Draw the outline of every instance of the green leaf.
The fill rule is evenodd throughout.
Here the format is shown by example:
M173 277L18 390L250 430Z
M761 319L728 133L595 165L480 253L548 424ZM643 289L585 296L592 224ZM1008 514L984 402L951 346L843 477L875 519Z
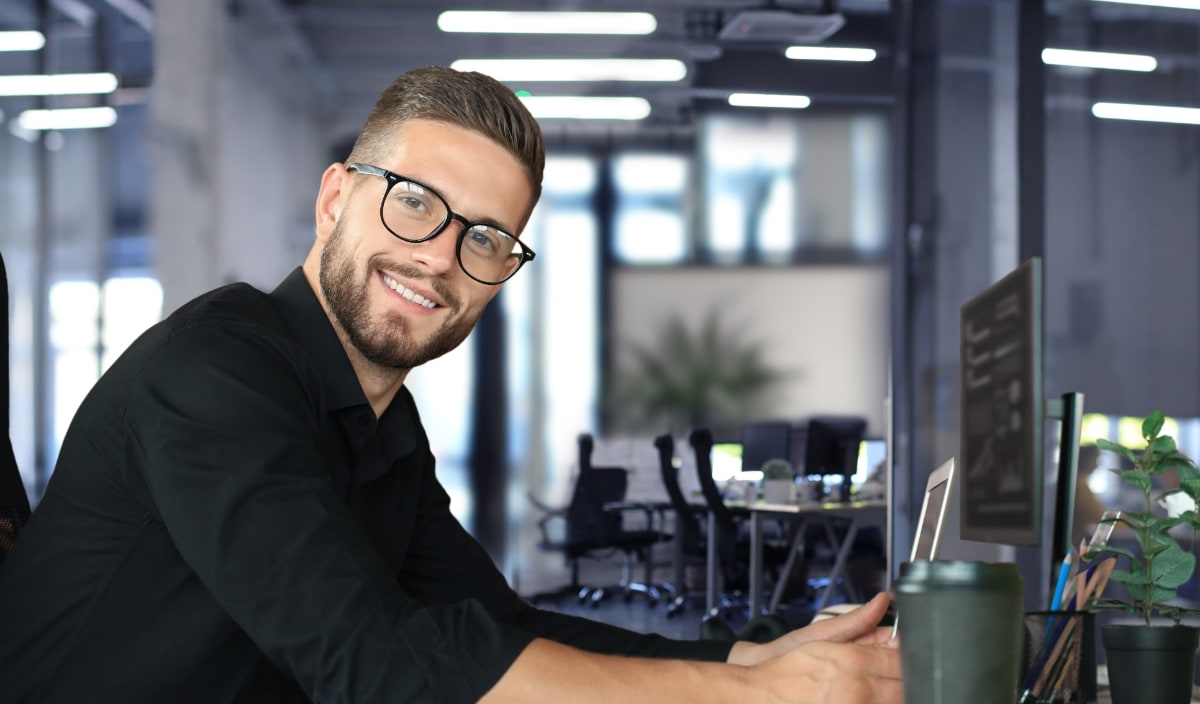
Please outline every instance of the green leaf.
M1132 572L1124 570L1114 569L1111 575L1111 579L1130 587L1139 587L1149 585L1151 582L1149 575L1143 570L1139 570Z
M1176 451L1176 444L1174 438L1171 436L1160 436L1153 439L1153 441L1150 446L1155 453L1171 453Z
M1142 436L1149 442L1158 436L1165 422L1165 415L1159 410L1155 410L1145 417L1142 426Z
M1151 488L1151 481L1149 477L1146 473L1135 469L1128 470L1120 469L1110 469L1110 471L1117 475L1123 482L1131 485L1137 488L1143 493L1148 493Z
M1156 556L1151 566L1151 580L1160 588L1170 590L1170 594L1165 597L1156 596L1154 601L1164 601L1174 598L1176 589L1188 581L1193 573L1196 563L1196 558L1194 554L1185 551L1172 539L1171 546Z
M1097 439L1096 443L1098 447L1104 450L1117 453L1134 465L1137 461L1137 457L1133 451L1120 445L1104 439Z

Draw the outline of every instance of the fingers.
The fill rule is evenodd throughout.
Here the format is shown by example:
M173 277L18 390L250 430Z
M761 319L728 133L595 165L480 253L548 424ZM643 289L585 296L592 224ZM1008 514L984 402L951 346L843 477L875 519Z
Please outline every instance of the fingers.
M874 645L890 647L898 647L899 643L898 638L893 638L892 627L878 627L854 640L852 642L857 644L866 645Z
M873 640L876 629L886 612L889 601L887 593L881 592L865 604L851 611L832 618L815 622L793 633L797 644L817 640L840 642L853 642L867 635Z

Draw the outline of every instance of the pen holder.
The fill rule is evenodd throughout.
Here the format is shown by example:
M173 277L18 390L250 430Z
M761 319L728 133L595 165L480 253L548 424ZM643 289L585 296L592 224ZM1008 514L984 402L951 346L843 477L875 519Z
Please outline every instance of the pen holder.
M1025 655L1019 704L1087 704L1097 701L1097 686L1095 632L1095 614L1084 611L1039 611L1025 613Z

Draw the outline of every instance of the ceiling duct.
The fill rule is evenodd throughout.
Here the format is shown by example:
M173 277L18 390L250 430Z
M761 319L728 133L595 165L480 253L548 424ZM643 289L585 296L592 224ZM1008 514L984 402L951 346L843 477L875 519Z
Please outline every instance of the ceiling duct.
M718 33L718 37L721 41L802 44L821 44L845 25L845 17L839 13L799 13L782 10L759 9L738 11L724 24Z

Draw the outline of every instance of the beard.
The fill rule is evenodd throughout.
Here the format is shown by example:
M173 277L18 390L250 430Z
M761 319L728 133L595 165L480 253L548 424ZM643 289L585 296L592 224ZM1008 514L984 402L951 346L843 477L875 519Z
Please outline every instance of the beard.
M371 257L362 280L358 279L344 231L344 221L338 221L320 257L319 283L334 319L355 349L369 362L384 368L409 370L443 355L457 347L471 333L483 310L473 315L453 314L423 342L414 339L409 321L401 315L390 312L378 319L372 319L366 292L375 269L387 269L414 280L424 280L424 275L414 266L391 264L382 254ZM440 279L427 279L428 285L436 290L452 313L460 307L458 299Z

